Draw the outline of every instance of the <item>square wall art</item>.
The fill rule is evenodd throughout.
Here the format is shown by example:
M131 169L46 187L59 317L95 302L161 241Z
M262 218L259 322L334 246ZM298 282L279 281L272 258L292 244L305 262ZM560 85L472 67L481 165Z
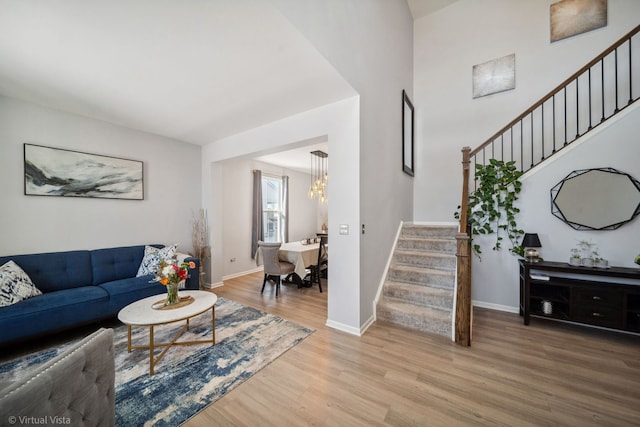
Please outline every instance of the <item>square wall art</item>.
M607 0L563 0L550 5L550 38L552 42L607 26Z
M482 97L488 95L513 89L515 88L515 54L511 54L506 56L473 66L472 74L473 88L473 98Z

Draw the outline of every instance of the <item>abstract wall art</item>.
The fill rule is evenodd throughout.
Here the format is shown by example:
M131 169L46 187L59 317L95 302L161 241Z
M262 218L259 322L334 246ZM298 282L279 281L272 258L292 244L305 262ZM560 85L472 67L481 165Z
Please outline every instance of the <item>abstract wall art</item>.
M143 187L143 162L43 146L28 144L24 144L24 195L80 197L118 199L143 200L144 196Z
M506 56L473 66L472 74L473 88L473 98L477 98L496 93L510 90L515 88L515 54L511 54Z
M607 0L563 0L550 5L550 38L552 42L607 26Z

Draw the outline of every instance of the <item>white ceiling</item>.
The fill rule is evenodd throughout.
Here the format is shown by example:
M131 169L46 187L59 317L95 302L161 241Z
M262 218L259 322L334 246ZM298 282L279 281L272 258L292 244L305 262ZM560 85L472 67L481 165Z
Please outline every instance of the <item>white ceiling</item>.
M418 19L450 5L459 0L407 0L409 6L414 20Z
M355 95L354 91L325 59L269 2L262 0L183 0L177 1L131 0L92 1L80 0L0 0L0 93L49 107L201 145L304 111Z
M328 145L326 142L306 146L294 149L257 157L256 160L304 173L310 173L311 157L311 152L318 150L328 153ZM328 161L326 165L330 165Z
M41 105L188 142L201 145L286 117L355 95L355 91L326 60L270 2L263 0L182 0L178 1L132 0L91 1L81 0L0 0L0 94ZM292 169L308 168L310 150L304 148L281 156L262 158ZM454 0L408 0L415 19L449 4Z

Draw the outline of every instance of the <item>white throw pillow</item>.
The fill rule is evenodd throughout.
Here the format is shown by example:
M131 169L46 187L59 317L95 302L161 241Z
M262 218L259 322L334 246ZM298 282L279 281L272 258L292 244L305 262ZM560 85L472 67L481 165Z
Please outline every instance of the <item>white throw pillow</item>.
M13 261L11 260L0 267L0 307L8 306L37 295L43 294L32 282L29 276Z
M168 260L174 258L177 250L177 243L160 249L150 246L145 246L145 251L144 256L137 273L137 277L155 274L160 263L164 259Z

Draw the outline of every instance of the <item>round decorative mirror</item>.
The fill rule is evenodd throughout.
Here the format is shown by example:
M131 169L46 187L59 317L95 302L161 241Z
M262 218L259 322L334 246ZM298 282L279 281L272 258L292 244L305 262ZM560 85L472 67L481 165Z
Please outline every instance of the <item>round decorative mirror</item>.
M616 229L633 219L640 214L640 182L628 174L612 168L598 168L573 171L566 177L551 189L551 213L575 229L582 230L609 230Z

